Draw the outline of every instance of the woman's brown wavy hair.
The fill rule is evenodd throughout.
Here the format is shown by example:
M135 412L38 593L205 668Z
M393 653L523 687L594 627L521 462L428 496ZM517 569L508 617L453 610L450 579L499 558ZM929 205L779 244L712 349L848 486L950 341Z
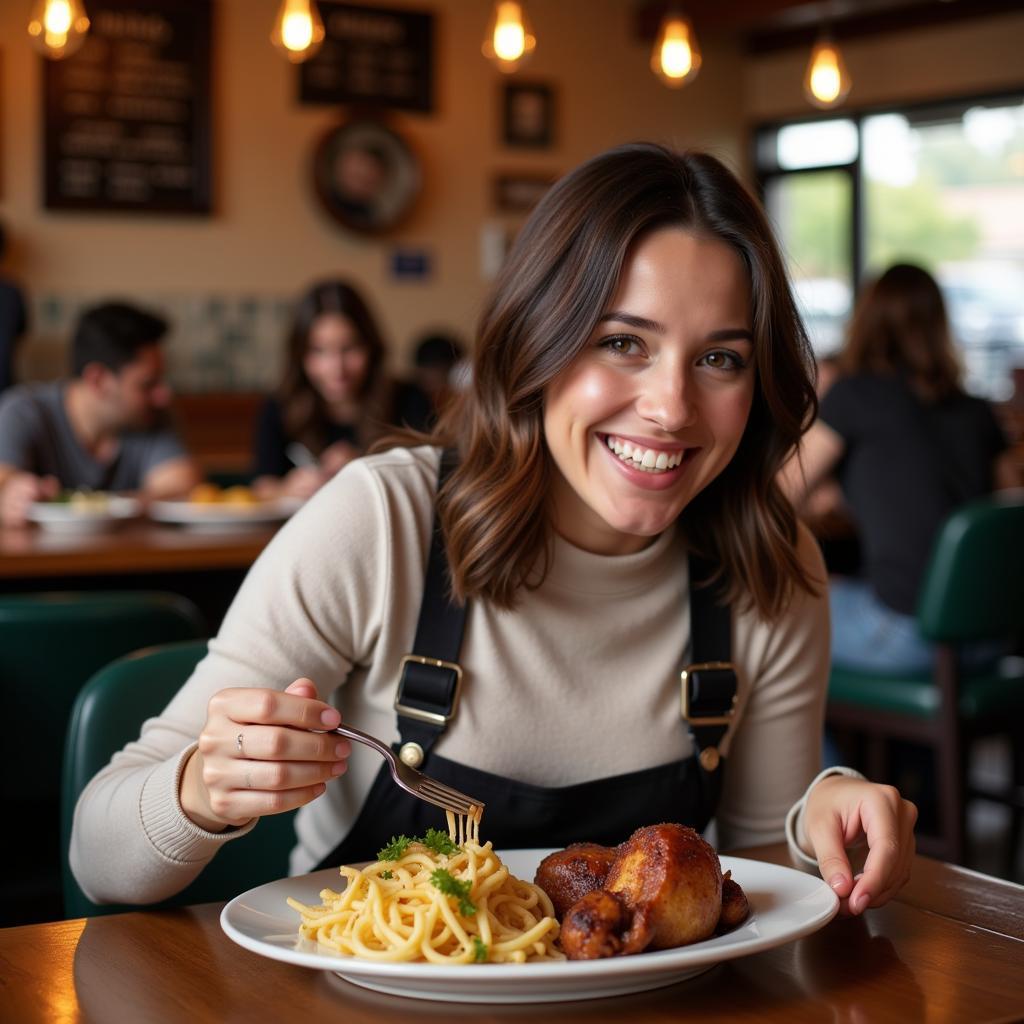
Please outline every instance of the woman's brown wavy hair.
M902 377L925 403L937 402L961 391L961 372L950 330L942 293L934 278L921 267L911 264L894 264L864 289L856 305L844 348L838 359L840 372L877 374Z
M438 497L456 597L482 596L503 608L513 607L519 590L541 580L549 560L549 524L545 505L554 467L543 434L542 414L546 388L576 359L612 300L626 255L639 238L660 227L676 226L730 245L739 255L750 276L757 387L747 427L732 463L681 513L680 522L692 549L717 561L725 598L753 605L768 618L780 614L794 585L815 591L796 556L796 516L774 479L816 411L811 352L769 224L760 206L721 162L703 152L676 153L655 144L630 144L596 156L563 178L546 194L523 227L478 323L471 387L448 409L433 433L433 443L457 447L461 461Z
M327 445L329 420L325 403L305 372L304 360L315 321L324 314L336 314L350 321L368 354L367 374L359 393L360 417L356 427L360 445L365 446L378 437L389 418L389 385L384 375L385 346L378 325L362 295L352 285L340 280L324 280L310 287L296 304L288 339L284 372L277 394L286 436L304 444L314 454L319 455Z

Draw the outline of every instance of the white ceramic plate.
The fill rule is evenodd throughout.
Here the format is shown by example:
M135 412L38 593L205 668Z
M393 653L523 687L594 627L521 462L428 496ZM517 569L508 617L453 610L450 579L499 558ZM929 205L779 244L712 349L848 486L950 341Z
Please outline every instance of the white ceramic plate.
M150 504L149 517L159 522L180 525L196 529L211 530L231 530L243 527L261 525L283 521L295 512L302 503L289 499L279 499L250 504L206 503L184 501L157 501Z
M109 528L119 522L138 515L141 507L137 499L120 495L109 495L103 508L77 507L65 502L35 502L29 508L28 519L53 532L72 533L95 533Z
M722 855L721 864L744 889L753 912L744 924L730 933L682 948L602 960L458 966L452 967L421 963L382 963L345 957L321 949L316 943L298 937L299 916L285 903L288 896L313 905L320 903L319 893L324 887L340 888L336 868L268 883L234 898L221 913L221 926L229 937L243 947L272 959L333 972L356 985L388 994L434 1000L482 1003L525 1003L569 1001L633 993L670 985L699 974L719 962L771 948L818 930L837 913L839 900L821 879L789 868ZM532 881L537 864L550 850L523 850L501 853L502 859L516 877Z

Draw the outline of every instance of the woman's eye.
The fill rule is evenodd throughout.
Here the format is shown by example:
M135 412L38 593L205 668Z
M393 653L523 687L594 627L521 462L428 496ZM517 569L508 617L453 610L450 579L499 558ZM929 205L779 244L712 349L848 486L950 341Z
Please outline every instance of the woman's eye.
M637 340L629 336L615 336L601 340L601 347L609 350L619 355L629 355L636 354L639 350L639 344Z
M737 353L731 350L715 350L706 354L701 361L706 365L714 369L733 370L742 370L746 365L746 361Z

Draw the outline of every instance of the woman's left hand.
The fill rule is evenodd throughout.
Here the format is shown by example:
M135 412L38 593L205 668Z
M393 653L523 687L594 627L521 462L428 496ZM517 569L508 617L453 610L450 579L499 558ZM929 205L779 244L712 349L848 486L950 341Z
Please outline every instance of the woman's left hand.
M804 811L804 830L819 865L821 875L841 899L841 912L857 915L867 908L882 906L908 881L915 850L914 829L918 809L892 786L876 784L861 779L836 775L826 777L815 785L808 796ZM865 839L868 850L862 873L855 878L845 850Z

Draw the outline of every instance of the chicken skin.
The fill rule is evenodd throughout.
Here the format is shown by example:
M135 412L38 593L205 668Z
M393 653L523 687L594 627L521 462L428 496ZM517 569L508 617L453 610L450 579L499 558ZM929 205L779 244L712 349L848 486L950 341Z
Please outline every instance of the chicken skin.
M664 824L637 829L628 841L613 849L580 843L545 859L537 870L536 883L547 891L562 921L560 943L569 959L591 959L687 945L736 927L750 912L743 889L728 876L724 880L716 852L695 830L676 824ZM581 893L574 904L566 905L572 894ZM603 864L611 860L602 880Z
M570 959L594 959L615 956L640 951L634 948L639 940L632 930L633 914L621 897L614 893L594 888L572 906L563 919L560 934L562 949Z
M553 853L544 858L538 866L534 881L547 893L553 904L557 919L562 920L569 908L589 893L602 888L616 855L616 849L590 843L573 843L564 850Z
M749 914L749 905L744 891L731 877L731 872L727 872L723 878L721 914L715 930L716 934L723 934L733 929L743 922Z
M721 912L722 874L718 857L713 848L693 829L677 824L662 824L639 829L622 845L605 881L605 888L621 897L633 911L632 931L636 934L631 945L644 936L648 939L641 948L662 949L685 945L708 937L713 933Z

